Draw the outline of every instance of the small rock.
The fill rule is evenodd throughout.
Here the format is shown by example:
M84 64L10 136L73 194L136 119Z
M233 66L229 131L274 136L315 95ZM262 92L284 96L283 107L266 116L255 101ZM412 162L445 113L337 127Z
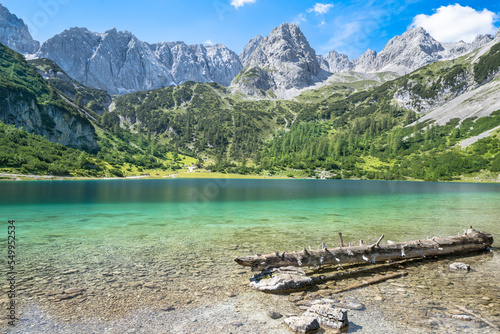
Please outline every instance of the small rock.
M279 313L275 311L267 311L266 314L272 319L278 319L282 317L282 314Z
M307 294L307 295L305 299L313 301L315 300L324 299L320 294L316 292L314 292Z
M318 294L323 297L330 297L331 295L331 291L324 289L322 290L317 291Z
M347 310L333 307L329 305L318 305L318 304L310 307L303 315L304 316L316 317L320 325L333 329L342 330L348 327L348 323Z
M375 301L382 301L383 299L383 297L379 296L377 296L372 299Z
M469 315L465 315L461 314L459 315L452 315L452 318L465 321L471 321L475 320L475 318Z
M285 319L284 321L292 331L303 334L308 333L312 331L317 330L321 327L316 317L310 316L309 317L303 316L300 317L294 316Z
M166 312L170 311L175 310L175 307L173 306L165 306L158 308L162 311L166 311Z
M67 294L79 294L84 290L80 288L70 288L64 291Z
M76 273L80 271L78 270L74 269L76 270L68 270L61 273L62 275L66 275Z
M70 299L78 296L81 295L81 292L76 292L78 293L65 294L66 298L64 299Z
M293 302L297 302L303 300L306 295L306 293L305 292L302 292L298 293L291 293L289 296L289 301Z
M57 300L61 300L66 299L66 295L64 294L58 294L57 296L56 294L54 298Z
M231 324L231 325L237 327L241 327L245 325L241 322L234 322L232 323Z
M347 301L347 302L337 304L338 307L354 310L362 310L366 307L361 303L351 301Z
M460 262L456 262L451 264L450 263L449 267L452 271L453 270L470 271L470 265Z
M132 287L137 287L142 286L142 283L140 282L129 282L129 286Z
M156 285L153 283L151 282L147 282L149 283L145 283L143 286L147 288L156 288Z
M236 297L236 294L235 294L231 292L226 292L226 294L225 292L226 296L231 297Z
M46 292L47 297L48 296L52 296L57 295L64 294L64 291L60 290L54 290Z

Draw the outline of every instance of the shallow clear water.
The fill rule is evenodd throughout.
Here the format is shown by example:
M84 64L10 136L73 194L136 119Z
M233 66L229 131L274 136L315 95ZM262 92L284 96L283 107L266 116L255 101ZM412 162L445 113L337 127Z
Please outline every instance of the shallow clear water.
M249 273L245 274L232 260L237 255L299 250L307 246L318 248L323 241L332 246L337 244L338 232L343 232L344 242L375 241L383 232L392 241L414 240L427 237L454 235L471 225L476 229L492 233L497 241L500 237L500 185L479 184L323 180L178 180L45 181L0 183L0 230L7 236L7 220L16 219L17 255L20 281L26 300L44 301L48 309L59 312L61 302L55 302L44 293L49 290L79 287L86 291L80 302L80 313L84 313L86 307L101 309L104 317L133 310L137 291L131 282L152 283L156 298L141 298L137 303L145 306L157 299L162 302L189 303L197 300L196 292L218 285L224 290L235 284L240 290L242 280L248 279ZM6 266L6 257L0 261L3 271ZM148 288L139 291L147 296ZM7 238L2 238L3 247ZM77 272L65 274L68 270Z

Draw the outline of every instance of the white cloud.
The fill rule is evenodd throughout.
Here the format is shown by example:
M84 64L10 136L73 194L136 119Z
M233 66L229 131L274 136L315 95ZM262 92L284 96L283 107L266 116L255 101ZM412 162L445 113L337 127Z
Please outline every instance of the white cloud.
M415 17L412 24L413 27L420 26L424 28L428 33L441 42L456 42L460 40L467 42L473 41L476 36L480 34L495 34L496 30L494 23L498 18L496 14L486 9L478 11L470 7L463 7L458 4L439 7L433 15L420 14Z
M306 11L310 13L312 12L316 13L316 15L324 14L328 13L331 8L333 8L333 4L329 4L317 3L313 6L314 7L309 9Z
M203 43L206 45L214 45L214 43L210 40L208 40Z
M236 8L236 9L245 5L245 4L254 3L257 1L255 0L231 0L231 2L230 4Z
M304 14L301 13L292 20L292 23L299 25L304 22L307 22L307 20Z

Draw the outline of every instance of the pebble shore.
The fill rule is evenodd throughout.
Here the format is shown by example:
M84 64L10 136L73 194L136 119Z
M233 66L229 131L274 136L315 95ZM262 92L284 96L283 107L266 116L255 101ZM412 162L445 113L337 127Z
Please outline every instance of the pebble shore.
M1 331L8 333L168 333L290 333L283 320L287 317L302 314L306 309L319 300L327 298L338 306L349 309L349 333L497 333L496 330L453 307L453 303L463 305L495 323L500 323L500 287L494 277L498 270L498 256L495 252L466 257L441 260L425 260L400 266L409 272L408 276L340 294L332 294L332 290L357 281L363 281L364 277L333 281L318 285L306 291L280 295L267 294L253 290L247 285L251 272L235 266L228 274L225 281L205 278L201 270L194 270L188 279L174 268L165 268L160 271L138 265L128 272L115 270L101 271L95 280L91 280L83 268L67 270L52 278L33 275L24 275L19 285L19 308L20 318L15 327L8 326L5 317L0 320ZM457 260L472 263L472 272L449 271L449 264ZM8 301L5 296L0 301L1 309L5 308Z

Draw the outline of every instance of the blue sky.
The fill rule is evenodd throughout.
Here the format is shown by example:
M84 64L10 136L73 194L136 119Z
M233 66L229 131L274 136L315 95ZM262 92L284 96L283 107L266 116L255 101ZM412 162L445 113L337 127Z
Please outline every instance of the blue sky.
M34 38L42 42L70 27L87 27L90 31L103 32L114 27L134 33L138 38L151 43L163 41L183 41L189 44L202 43L222 43L239 54L249 39L259 34L265 36L275 27L284 22L297 22L317 54L324 54L333 49L346 54L353 60L369 48L379 52L391 37L404 33L411 26L417 24L422 25L437 39L446 42L470 39L478 33L494 33L499 26L500 1L480 0L443 1L437 0L405 0L369 1L363 0L335 1L253 0L84 0L2 0L2 4L27 23Z

